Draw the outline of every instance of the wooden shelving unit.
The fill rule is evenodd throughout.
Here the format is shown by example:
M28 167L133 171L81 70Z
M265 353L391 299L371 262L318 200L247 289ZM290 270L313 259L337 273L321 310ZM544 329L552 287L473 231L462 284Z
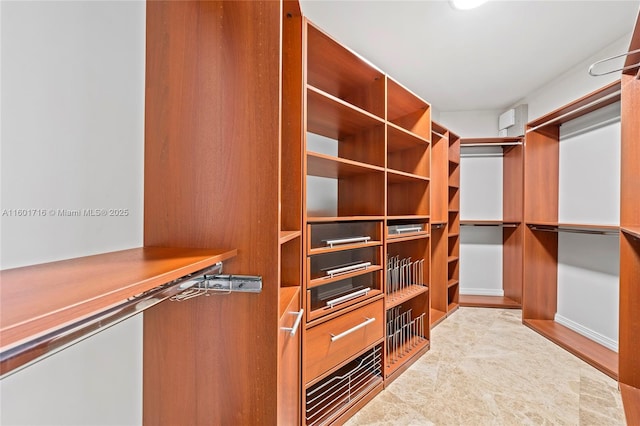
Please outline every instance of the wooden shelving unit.
M304 308L306 312L303 336L303 359L302 376L304 424L316 424L320 417L330 422L342 421L381 390L381 386L373 385L348 403L322 406L326 413L320 414L313 394L319 385L338 376L360 355L380 348L381 368L373 371L380 381L394 380L414 360L429 349L429 322L431 226L431 132L430 105L329 36L310 22L304 21L303 41L306 59L306 73L302 78L307 104L302 122L307 131L302 155L304 167L302 220L305 224L303 237L306 253L304 264ZM316 346L321 344L320 330L325 329L339 337L345 349L328 358L316 359ZM447 224L446 198L439 204L444 208L441 221ZM368 319L364 324L360 312L366 310ZM315 197L322 193L322 201Z
M559 153L560 125L619 101L620 97L620 82L617 81L529 123L526 136L525 153L524 217L526 226L524 230L523 323L612 377L618 379L618 357L615 352L556 322L558 273L558 232L618 233L619 227L594 223L558 223L559 193ZM623 333L621 333L620 346L622 352Z
M460 225L465 226L498 226L502 228L503 250L503 271L502 275L504 296L493 296L464 294L459 297L461 306L478 307L511 308L520 308L522 301L522 242L524 227L522 223L523 205L523 137L503 137L501 138L465 138L460 141L461 147L502 147L503 163L503 185L501 189L503 194L502 220L461 220Z
M450 131L448 133L448 142L449 146L448 151L448 213L447 240L448 256L459 257L460 249L460 146L461 140L459 136ZM459 281L460 259L447 263L447 301L448 305L447 310L448 314L452 313L459 307L460 299Z
M446 318L449 304L448 297L449 288L448 265L448 241L449 169L448 162L449 140L448 130L439 124L432 121L432 130L431 134L432 146L431 223L431 308L431 326L433 327Z
M382 389L383 373L384 340L385 220L386 216L385 191L387 184L385 141L385 75L305 19L303 23L303 45L306 67L301 79L306 95L306 113L301 120L302 128L306 129L301 156L304 166L302 220L304 225L303 239L305 243L304 266L303 304L306 314L303 322L302 409L301 423L309 425L338 421L352 414L353 407L363 405ZM358 371L359 357L371 352L380 360L372 363L366 385L354 393L332 392L328 397L319 398L315 393L335 388L329 385L351 374L362 375ZM421 181L412 169L401 169L394 172L396 184L409 186ZM314 198L321 190L317 189L318 182L312 179L320 178L332 189L325 193L321 202ZM398 144L416 145L411 136L398 131Z
M621 198L620 223L621 227L620 240L620 309L619 332L619 382L627 423L631 425L640 423L640 360L637 355L640 350L640 121L637 114L640 109L640 66L626 70L622 75L621 88L621 119L622 123L621 140ZM640 49L640 15L639 13L628 51ZM640 53L627 56L625 67L640 63Z

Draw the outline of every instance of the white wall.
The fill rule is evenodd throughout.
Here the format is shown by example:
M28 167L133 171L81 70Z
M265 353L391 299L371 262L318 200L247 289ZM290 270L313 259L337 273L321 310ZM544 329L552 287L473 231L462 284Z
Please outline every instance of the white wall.
M1 264L3 269L133 247L142 246L145 19L145 2L4 2L0 2L2 75L1 110ZM3 425L103 424L118 425L142 423L142 316L137 316L2 380L0 384L0 420ZM62 216L58 209L128 209L128 216L87 217Z
M534 91L505 110L512 108L523 103L528 104L528 116L530 121L542 116L568 103L600 88L620 78L620 73L615 73L599 77L593 77L588 74L589 66L599 60L626 52L630 43L631 31L629 33L570 69L563 74ZM622 66L624 58L619 58L608 63L604 69L616 69Z
M461 226L460 235L460 294L465 295L504 296L502 275L503 271L503 240L501 227L483 227Z
M478 111L461 111L447 112L441 111L439 114L439 120L438 122L455 133L459 136L465 138L494 137L498 136L498 116L504 112L503 110L480 110Z
M559 155L559 205L558 214L560 223L585 223L609 225L619 225L620 207L620 142L621 136L620 113L620 102L561 125L560 132Z
M503 220L503 149L494 147L467 147L461 149L460 168L460 214L461 220ZM460 226L460 293L470 295L503 296L502 266L503 262L502 227L484 227Z
M448 128L462 137L498 137L498 117L504 112L521 104L528 104L528 121L531 121L620 78L620 72L600 77L593 77L588 74L588 69L590 65L599 60L623 53L628 49L631 33L629 33L568 70L553 80L545 84L511 105L499 110L455 111L443 111L435 110L436 121ZM624 57L610 61L597 69L601 70L612 70L623 66Z
M567 233L561 232L558 239L558 293L556 321L615 351L618 349L619 280L619 239L617 235L595 235Z

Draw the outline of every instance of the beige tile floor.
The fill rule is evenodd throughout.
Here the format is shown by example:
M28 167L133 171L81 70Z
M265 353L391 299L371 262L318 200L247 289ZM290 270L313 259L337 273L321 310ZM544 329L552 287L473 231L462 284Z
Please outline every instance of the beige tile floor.
M367 425L474 425L624 425L624 415L617 382L521 324L521 310L471 308L461 308L431 331L431 350L421 358L355 415L346 426Z

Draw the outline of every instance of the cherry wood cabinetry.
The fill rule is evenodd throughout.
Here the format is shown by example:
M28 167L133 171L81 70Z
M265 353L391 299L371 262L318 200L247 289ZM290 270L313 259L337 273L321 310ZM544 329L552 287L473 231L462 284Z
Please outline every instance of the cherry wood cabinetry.
M631 65L640 63L640 52L628 56L625 65L631 68L622 74L621 89L621 119L622 123L621 144L621 178L620 247L620 308L619 381L628 425L640 423L640 360L638 356L640 349L640 120L638 116L640 109L640 67ZM629 51L640 49L640 14L631 40Z
M304 73L302 77L305 106L301 122L304 129L303 160L303 237L305 250L303 299L305 312L302 354L302 422L309 425L344 421L382 389L384 382L396 378L414 360L429 349L429 305L431 206L431 132L430 105L305 19L303 26ZM439 204L446 224L446 186L440 193L445 197ZM345 381L363 385L344 386Z
M459 218L460 200L459 196L460 180L459 154L460 144L459 137L440 124L432 121L432 134L431 235L431 327L435 326L447 316L457 309L459 294Z
M526 225L524 229L523 283L523 323L614 378L618 378L618 355L613 351L556 322L555 317L558 304L558 232L617 232L618 227L605 224L591 223L568 224L559 222L559 145L561 125L612 104L620 100L620 81L610 84L536 120L529 123L526 136L524 178L524 217ZM620 348L624 346L621 333Z
M502 278L503 296L467 295L460 295L460 302L461 306L477 307L520 308L522 301L522 246L524 227L522 222L524 197L523 192L523 157L524 153L523 144L523 139L519 137L506 137L502 138L463 138L460 143L462 147L489 147L493 146L502 148L503 180L502 188L494 188L502 192L502 220L462 220L461 225L466 226L496 226L502 228L503 251L502 260L503 269Z
M296 424L299 420L300 331L292 335L300 302L302 237L301 200L302 170L300 144L302 129L296 118L302 105L300 50L301 15L297 3L270 1L240 2L156 1L147 3L147 39L145 158L145 246L237 247L238 255L226 263L224 273L262 276L263 287L260 294L234 293L195 298L182 302L164 302L147 311L144 318L144 366L143 414L144 424Z

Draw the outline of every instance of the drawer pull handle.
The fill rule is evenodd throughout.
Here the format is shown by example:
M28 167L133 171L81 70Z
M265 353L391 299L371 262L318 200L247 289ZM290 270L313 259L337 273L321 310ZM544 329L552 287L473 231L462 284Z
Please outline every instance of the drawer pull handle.
M372 288L367 287L356 292L327 301L326 303L329 308L332 308L339 304L343 303L350 300L364 295L368 295Z
M361 237L355 237L339 239L327 240L325 240L326 245L327 245L332 248L335 245L347 244L352 243L368 243L371 239L371 237L367 236L363 236Z
M366 318L366 321L341 333L337 335L331 334L331 342L334 342L358 330L359 329L364 327L374 322L375 322L375 318Z
M370 265L371 267L371 262L357 262L357 263L346 265L339 267L333 268L335 269L326 270L326 273L330 279L336 276L353 272L361 270L366 270Z
M304 309L302 309L298 312L289 312L289 314L297 316L296 320L291 328L287 327L281 327L281 330L285 331L289 331L291 336L295 335L303 317Z

